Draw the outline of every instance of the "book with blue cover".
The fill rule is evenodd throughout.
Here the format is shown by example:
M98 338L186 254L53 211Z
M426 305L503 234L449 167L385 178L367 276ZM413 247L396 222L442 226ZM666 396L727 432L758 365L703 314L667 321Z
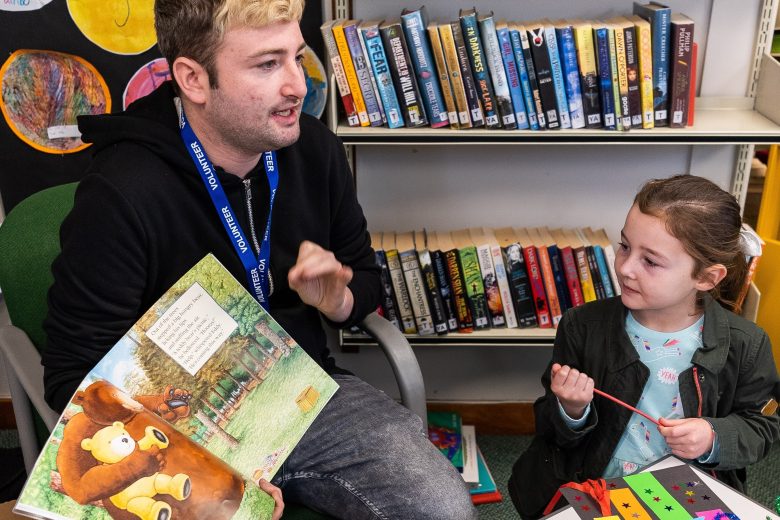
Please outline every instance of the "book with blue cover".
M439 128L449 125L449 116L444 100L427 34L427 18L425 14L425 7L413 10L403 9L401 18L409 49L411 60L419 83L421 95L430 126L434 128Z
M379 27L379 21L366 21L361 23L359 27L373 72L376 83L384 109L388 127L395 128L405 126L393 83L387 58L381 38Z
M423 106L419 89L410 59L408 49L400 20L384 21L379 26L381 37L390 66L390 70L406 127L413 128L427 125L428 121Z
M485 116L485 126L489 129L501 128L500 118L486 57L477 22L477 15L475 9L460 9L459 18L462 30L462 34L468 54L473 75Z
M506 129L516 129L518 126L515 114L501 50L497 35L492 11L485 14L479 15L477 19L479 27L479 31L484 45L485 55L493 85L496 102L502 126ZM528 123L524 121L526 128Z
M564 84L568 102L568 107L572 128L576 129L583 128L586 126L579 72L577 53L572 25L568 23L563 22L556 25L556 34L560 55L560 59L563 71Z
M671 10L668 6L655 2L640 4L635 2L633 6L633 13L649 21L651 29L653 76L654 126L668 126L668 103L669 85L668 80L669 76L671 47L670 41L671 33Z
M616 130L616 120L611 67L609 47L608 30L603 24L594 24L593 28L597 67L600 85L602 114L605 129Z
M545 22L544 29L550 61L556 100L559 113L560 122L563 129L572 128L568 100L563 73L563 69L560 56L555 28L549 22Z
M519 129L527 129L530 125L529 119L527 115L525 102L519 68L516 60L512 42L507 23L501 19L496 25L496 31L506 74L514 112ZM537 119L534 114L534 121ZM536 125L538 129L538 123Z
M349 20L343 23L344 34L348 45L359 84L366 106L371 126L380 126L384 125L383 109L375 91L373 83L373 75L357 29L358 20Z
M520 31L515 24L509 24L509 34L519 75L523 99L530 128L535 131L540 129L536 104L532 90L529 75L522 43Z

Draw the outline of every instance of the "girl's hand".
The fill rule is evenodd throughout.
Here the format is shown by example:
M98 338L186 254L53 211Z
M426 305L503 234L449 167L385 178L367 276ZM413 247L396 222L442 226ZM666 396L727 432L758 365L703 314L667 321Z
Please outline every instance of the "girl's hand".
M691 460L697 459L712 449L715 433L708 421L700 418L668 419L660 417L658 429L675 456Z
M272 515L272 520L279 520L282 515L284 507L281 490L264 479L260 479L257 483L262 490L271 495L275 502L275 506Z
M573 419L577 419L581 418L587 405L592 401L593 397L594 382L593 379L577 370L566 365L556 363L552 365L551 376L551 390L556 396L567 415Z

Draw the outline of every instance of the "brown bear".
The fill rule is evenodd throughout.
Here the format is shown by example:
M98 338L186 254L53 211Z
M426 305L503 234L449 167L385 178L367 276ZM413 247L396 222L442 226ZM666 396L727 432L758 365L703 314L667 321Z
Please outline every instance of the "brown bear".
M190 478L191 494L184 500L177 500L165 495L159 497L170 505L172 518L188 519L192 518L229 519L238 509L244 493L244 481L235 471L205 449L182 434L113 385L105 381L97 381L75 395L73 402L84 409L70 418L63 431L63 438L57 453L57 466L65 492L78 503L87 504L99 500L114 519L138 519L135 515L114 506L108 498L120 492L138 480L164 470L168 474L187 474ZM122 422L129 435L135 439L142 439L149 425L159 430L168 438L168 446L163 451L156 445L144 450L136 450L124 459L112 464L101 463L82 447L82 441L92 437L100 430L118 421Z

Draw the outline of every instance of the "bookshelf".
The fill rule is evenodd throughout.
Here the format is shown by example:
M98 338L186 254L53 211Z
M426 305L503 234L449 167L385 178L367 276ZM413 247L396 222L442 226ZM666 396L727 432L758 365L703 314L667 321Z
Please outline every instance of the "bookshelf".
M350 128L338 120L339 101L334 82L330 90L329 125L345 144L352 161L360 201L372 230L451 229L473 226L499 226L604 227L614 244L636 190L647 179L685 172L707 177L731 192L744 204L754 143L780 143L780 108L774 100L780 81L780 63L769 55L779 0L748 0L744 2L674 0L665 2L672 10L686 13L696 21L695 40L699 46L695 126L683 129L663 128L622 132L599 130L513 131L485 130ZM546 366L555 330L501 329L464 335L410 337L425 376L429 399L456 401L533 401L541 392L539 377ZM632 1L595 0L575 5L563 0L543 2L499 0L491 2L475 1L477 10L493 10L497 18L524 20L539 18L606 18L631 12ZM324 6L324 18L382 19L398 16L404 7L420 7L409 3L336 0ZM384 379L373 348L361 348L359 355L339 354L337 361L393 395L392 383ZM425 1L430 20L456 20L459 7L471 7L444 0ZM345 348L367 345L365 338L346 335L338 339Z

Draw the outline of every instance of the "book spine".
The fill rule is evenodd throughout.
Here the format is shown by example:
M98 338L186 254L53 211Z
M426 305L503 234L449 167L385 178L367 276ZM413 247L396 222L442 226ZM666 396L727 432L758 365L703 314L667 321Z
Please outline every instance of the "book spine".
M511 95L505 70L500 46L498 40L493 17L491 15L478 18L478 22L480 35L484 44L485 56L493 86L496 103L502 127L506 129L518 129L517 120L513 109Z
M608 48L610 63L611 80L612 86L613 101L615 116L615 125L617 130L624 130L622 118L620 91L617 64L617 56L615 44L615 29L609 26L607 30L608 40Z
M352 58L359 85L364 98L369 119L371 126L382 126L383 122L380 107L372 85L372 76L366 56L363 50L359 35L355 24L348 24L343 27L345 36Z
M376 261L380 268L380 276L383 292L381 302L381 306L384 317L402 331L402 326L397 313L397 305L394 294L392 282L385 252L381 250L376 250L375 255Z
M552 270L551 260L546 246L540 246L536 248L537 250L537 257L544 287L544 289L547 299L548 307L552 321L553 327L557 327L562 315L562 311Z
M670 77L669 112L669 126L679 128L687 126L690 91L691 59L693 36L693 23L676 23L672 22L671 27L673 44Z
M536 247L532 246L524 246L522 250L527 269L538 325L541 328L550 328L553 326L547 298L545 293L544 282L542 277L541 268L538 260Z
M429 250L420 250L418 253L420 267L424 280L435 331L439 334L446 334L448 330L447 320L443 303L434 271L432 259Z
M438 73L438 77L447 113L449 124L456 129L460 127L460 122L452 86L450 81L450 77L443 50L442 43L436 24L429 24L427 30L431 45L432 52L434 59L435 67Z
M403 13L401 17L404 29L410 48L410 55L418 81L426 113L431 127L437 128L449 125L449 119L433 61L432 53L426 36L425 21L420 10Z
M546 125L547 129L557 129L561 127L560 118L549 54L543 26L537 27L527 27L527 35L533 59L543 112L545 117Z
M691 47L690 74L690 87L688 108L687 125L692 127L694 123L696 90L696 77L697 65L698 45L694 40Z
M596 58L594 50L593 31L590 25L574 28L581 85L583 108L587 128L602 128L602 118L599 88L599 78L596 65Z
M622 27L616 26L614 30L615 46L615 57L617 65L618 88L620 105L621 121L624 130L630 129L632 124L630 109L629 98L626 49L625 33Z
M507 328L518 328L518 323L517 318L512 301L512 297L506 268L504 264L503 257L500 246L496 245L490 245L490 252L495 272L500 295Z
M562 65L565 88L568 101L568 107L572 128L577 129L586 127L586 122L582 96L576 47L572 27L570 26L565 26L556 30L556 34L560 53L560 60Z
M527 115L525 106L519 69L515 57L512 42L510 36L509 31L505 26L496 31L501 53L504 68L509 88L513 108L518 129L526 129L530 126Z
M422 274L416 250L399 251L400 261L406 283L408 289L417 330L419 335L430 335L435 333L435 329L425 288L425 281Z
M604 124L605 128L614 130L616 127L612 79L609 51L609 42L606 28L601 27L594 30L597 60L600 84L602 112Z
M524 328L536 326L538 322L536 316L533 297L523 255L521 246L518 244L513 244L501 248L501 252L506 266L512 304L513 304L519 326Z
M388 268L394 292L398 306L398 310L402 326L402 331L407 334L415 334L417 330L415 323L411 302L398 252L397 250L394 249L385 251Z
M481 127L485 125L485 116L479 89L475 81L468 50L463 34L461 25L459 21L450 22L450 26L455 44L460 68L461 78L463 82L469 108L469 112L473 127Z
M373 72L371 61L366 45L358 26L356 30L363 54L365 56L367 69L374 95L377 101L382 120L383 125L387 124L387 119L383 102L380 94L376 76Z
M612 285L606 260L603 249L600 245L595 245L593 246L598 269L601 274L601 278L606 298L612 298L615 294Z
M533 60L531 48L527 31L523 28L518 30L529 80L529 84L532 94L533 103L536 109L537 118L540 129L547 128L547 123L538 82L538 76L536 72L536 67Z
M389 61L391 74L402 110L401 110L406 126L412 128L427 125L428 121L421 103L420 94L414 74L411 68L408 51L400 23L396 22L391 24L381 26L380 31L382 39Z
M368 126L371 124L368 115L358 79L347 42L343 25L339 23L333 25L332 31L350 89L361 126Z
M579 278L576 262L572 248L568 246L560 249L561 258L570 302L572 307L576 307L585 303Z
M558 298L562 313L572 307L571 301L567 287L564 269L560 249L555 245L551 245L547 247L552 273Z
M494 267L492 259L492 255L489 245L484 244L477 247L477 253L478 261L484 287L491 325L493 327L502 327L506 326L506 320L503 311L503 305Z
M458 324L450 278L448 273L445 256L442 252L437 250L431 252L432 263L441 298L444 306L446 317L448 330L453 332L458 330Z
M631 116L631 127L642 127L642 106L640 88L639 72L638 53L638 45L635 26L631 25L624 28L624 34L626 61L626 69L628 86L629 112Z
M466 293L474 319L474 326L476 330L489 328L490 324L484 287L478 261L476 247L474 246L467 246L458 250L464 278Z
M385 112L387 123L389 128L395 128L402 127L404 123L389 68L387 58L377 24L370 27L362 28L361 32L376 82L379 93Z
M458 115L458 121L461 128L468 128L472 127L470 111L465 88L458 58L458 53L450 23L439 24L439 32L450 81L452 88Z
M608 245L602 246L612 287L615 295L620 295L621 292L617 277L617 274L614 267L615 263L615 253L613 248L611 244L606 244Z
M546 42L549 55L556 101L560 119L561 129L572 128L568 101L560 56L555 28L548 24L544 29Z
M448 274L451 284L453 298L457 315L458 328L460 332L472 332L474 327L473 316L468 301L466 293L464 277L457 250L455 249L444 252Z
M520 33L517 29L510 29L509 33L521 84L522 96L529 125L532 130L539 130L540 128L537 115L537 111L530 83L528 71L524 57Z
M361 125L346 75L332 30L333 22L328 22L321 27L321 32L331 65L346 115L348 125L352 127Z
M652 58L653 65L654 121L654 126L667 126L668 120L667 108L668 104L668 79L670 60L670 24L671 8L650 9L645 6L634 3L634 9L635 13L649 21L651 26Z
M577 264L578 272L584 300L587 302L593 301L597 299L585 248L584 246L575 249L574 253Z
M485 126L490 129L501 127L498 111L481 40L476 20L476 13L460 15L462 32L474 79L484 113L485 119Z
M597 299L601 300L606 298L604 287L601 274L599 271L593 246L586 246L585 248L586 256L591 277Z

